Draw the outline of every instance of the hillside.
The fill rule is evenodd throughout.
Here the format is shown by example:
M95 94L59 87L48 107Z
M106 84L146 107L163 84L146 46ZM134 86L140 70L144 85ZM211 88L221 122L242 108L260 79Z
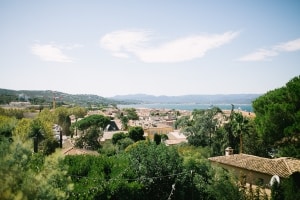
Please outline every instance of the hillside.
M210 104L251 104L253 100L260 96L260 94L231 94L223 95L225 94L207 95L193 95L171 96L157 96L144 94L124 95L119 95L109 98L105 98L97 95L89 94L69 94L57 91L45 90L18 90L0 89L0 104L7 104L13 101L29 101L33 104L51 104L55 96L56 104L78 105L82 106L101 105L121 104L144 103L176 103L180 104L185 103Z
M251 104L253 100L260 96L262 94L230 94L224 95L226 94L206 95L194 95L172 96L158 96L142 94L137 94L133 95L120 95L112 97L110 99L128 101L133 101L137 103L188 103L209 104L229 104L233 103L240 104Z
M87 94L69 94L57 91L45 90L18 90L0 89L0 104L7 104L13 101L29 101L33 104L49 104L49 105L53 102L53 98L55 98L57 104L79 105L81 106L102 105L121 104L126 102L111 99L102 97L97 95Z

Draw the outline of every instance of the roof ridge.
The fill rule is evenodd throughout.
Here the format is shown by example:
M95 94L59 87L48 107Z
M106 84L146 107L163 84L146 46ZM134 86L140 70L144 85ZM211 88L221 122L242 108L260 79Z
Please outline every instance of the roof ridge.
M274 160L274 159L262 157L254 155L249 154L245 154L241 153L243 154L233 154L236 155L243 155L256 158L261 159L270 160Z
M253 155L245 154L232 154L234 155L224 156L220 156L208 158L210 160L214 162L217 162L236 167L244 168L245 169L254 171L271 175L277 174L281 177L287 177L291 174L293 173L293 163L291 163L293 159L286 158L274 159L261 157Z
M290 158L285 158L287 159L283 159L284 162L287 167L288 170L290 174L293 174L293 172L288 163L286 161Z

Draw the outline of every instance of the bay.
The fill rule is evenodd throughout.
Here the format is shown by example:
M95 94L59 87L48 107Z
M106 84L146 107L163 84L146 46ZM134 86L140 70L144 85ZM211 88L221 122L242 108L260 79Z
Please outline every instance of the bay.
M120 105L116 105L120 108L140 108L159 109L166 109L185 110L192 111L195 109L208 109L212 107L218 107L223 110L231 110L232 106L231 104L213 104L215 105L207 104L178 104L156 103L152 103L150 104L136 104ZM253 108L251 104L234 104L234 109L237 109L243 111L249 112L253 112Z

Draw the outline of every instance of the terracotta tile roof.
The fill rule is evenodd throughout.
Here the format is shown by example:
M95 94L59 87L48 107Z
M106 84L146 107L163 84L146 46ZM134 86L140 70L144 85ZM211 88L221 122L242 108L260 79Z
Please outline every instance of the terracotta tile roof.
M277 175L281 177L285 178L289 176L295 172L300 172L300 160L298 159L284 157L275 159L271 159L245 154L233 154L235 155L221 156L213 157L209 158L210 161L219 163L232 166L241 168L266 174L273 175Z

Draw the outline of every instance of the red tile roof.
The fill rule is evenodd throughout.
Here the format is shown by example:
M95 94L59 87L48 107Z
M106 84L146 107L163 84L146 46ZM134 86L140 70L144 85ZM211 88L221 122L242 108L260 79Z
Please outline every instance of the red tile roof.
M235 155L221 156L213 157L209 158L210 161L219 163L232 166L241 168L266 174L272 175L277 175L284 178L288 177L295 172L300 172L300 160L298 159L283 157L282 158L270 159L256 156L245 154L233 154Z

